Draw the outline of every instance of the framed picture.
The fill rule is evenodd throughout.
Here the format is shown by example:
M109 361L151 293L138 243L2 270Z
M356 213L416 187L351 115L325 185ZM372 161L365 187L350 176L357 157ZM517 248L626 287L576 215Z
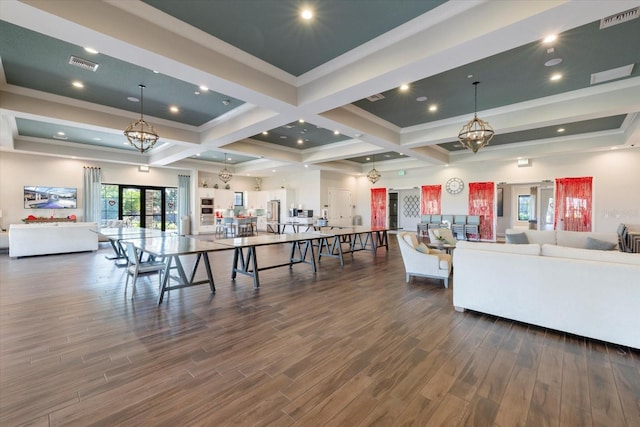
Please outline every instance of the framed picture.
M497 188L497 216L502 218L503 214L503 188L499 187L501 188Z

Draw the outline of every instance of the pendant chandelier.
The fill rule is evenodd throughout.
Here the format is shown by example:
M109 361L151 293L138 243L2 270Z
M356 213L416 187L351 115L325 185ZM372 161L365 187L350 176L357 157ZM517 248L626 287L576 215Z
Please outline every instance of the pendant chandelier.
M461 142L463 146L475 153L481 148L485 146L490 142L494 135L494 130L489 124L489 123L482 120L477 117L477 89L479 82L477 81L473 83L475 90L474 117L470 122L463 126L458 136L459 141Z
M127 138L130 144L134 147L141 153L147 151L153 147L160 137L156 132L152 125L145 121L143 117L143 93L144 85L140 84L140 103L141 107L140 112L140 119L130 124L124 132L124 134Z
M224 162L224 169L219 172L219 176L220 180L224 182L225 184L229 182L231 180L232 176L231 172L227 169L226 164L227 158L225 152L224 157L225 157Z
M373 184L374 184L378 181L381 176L381 175L375 168L375 156L373 156L373 167L367 174L367 179Z

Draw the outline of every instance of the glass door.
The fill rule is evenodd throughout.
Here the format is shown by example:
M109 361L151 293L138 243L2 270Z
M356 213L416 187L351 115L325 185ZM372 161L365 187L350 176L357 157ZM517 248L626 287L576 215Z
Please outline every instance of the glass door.
M135 187L121 187L122 214L122 218L129 227L139 228L144 226L141 222L141 209L142 205L141 201L142 195L142 189Z
M144 228L156 229L161 230L163 225L162 216L163 211L162 194L162 190L154 189L145 189L144 193L145 197L144 212L145 219L144 224Z

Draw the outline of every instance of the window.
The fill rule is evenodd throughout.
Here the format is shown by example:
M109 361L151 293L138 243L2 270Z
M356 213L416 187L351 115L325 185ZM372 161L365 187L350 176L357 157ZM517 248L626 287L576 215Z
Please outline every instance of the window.
M244 193L242 192L234 192L234 206L244 206Z
M531 195L518 195L518 221L527 221L530 219L531 205Z
M104 225L110 220L123 220L128 227L142 227L163 230L177 230L177 188L171 187L152 187L128 185L102 184L101 193L101 221Z

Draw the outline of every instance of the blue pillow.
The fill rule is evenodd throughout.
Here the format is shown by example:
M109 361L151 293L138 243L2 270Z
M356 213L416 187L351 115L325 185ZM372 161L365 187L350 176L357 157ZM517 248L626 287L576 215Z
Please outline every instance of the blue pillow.
M529 242L527 236L523 231L522 233L520 233L506 234L506 242L510 244L528 244Z
M415 249L419 252L426 254L429 254L430 252L429 248L423 243L420 243Z
M604 251L613 250L617 244L597 239L590 237L586 237L586 244L585 248L592 250L606 250Z

